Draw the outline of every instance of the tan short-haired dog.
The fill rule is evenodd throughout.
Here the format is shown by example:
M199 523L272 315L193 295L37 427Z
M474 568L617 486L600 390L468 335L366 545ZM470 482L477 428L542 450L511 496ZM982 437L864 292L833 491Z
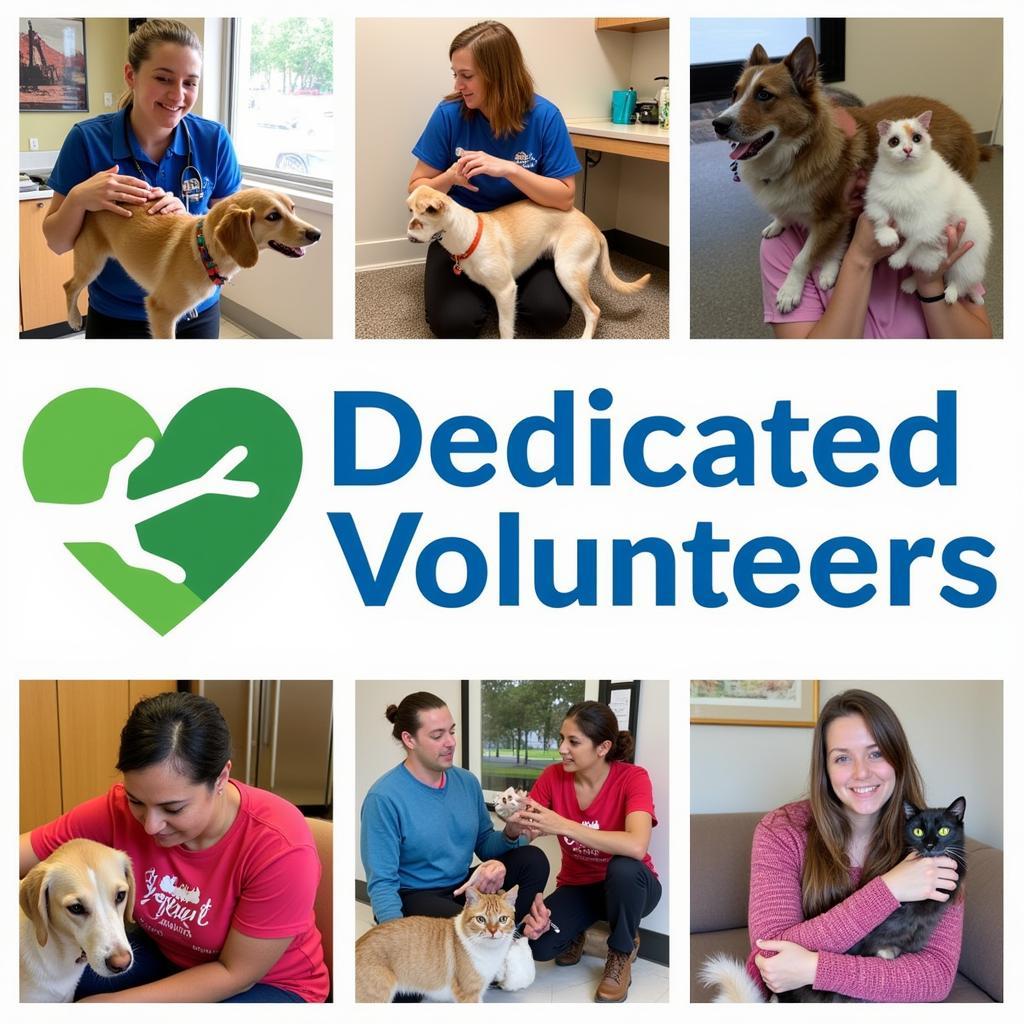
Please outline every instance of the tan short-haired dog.
M125 923L131 923L136 889L129 855L91 840L75 839L63 845L31 870L20 883L20 1002L70 1002L87 963L99 976L110 977L124 973L133 965L133 955L125 931Z
M147 292L146 307L152 337L173 339L175 323L180 317L213 294L215 286L226 283L241 269L255 266L261 249L269 247L293 259L304 255L304 247L320 240L320 230L295 216L293 200L281 193L257 188L242 190L218 201L203 217L183 214L148 215L148 206L132 207L133 216L129 219L109 211L88 212L74 246L74 275L63 285L68 301L68 322L76 331L83 323L76 303L81 292L99 273L110 256Z
M496 300L501 338L514 338L517 278L541 257L552 256L558 281L583 312L586 326L581 338L592 338L601 312L589 293L589 281L597 264L606 283L616 291L629 294L643 289L650 279L650 273L629 284L615 276L609 261L607 240L593 222L576 208L566 211L545 207L525 199L485 213L475 213L455 202L450 196L423 184L408 195L407 202L412 215L406 235L413 242L438 241L455 259L454 272L465 272L470 279L486 288Z

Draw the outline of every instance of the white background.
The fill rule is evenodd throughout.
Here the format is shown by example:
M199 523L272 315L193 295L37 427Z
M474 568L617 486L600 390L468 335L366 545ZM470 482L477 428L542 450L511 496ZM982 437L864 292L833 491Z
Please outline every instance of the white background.
M337 827L352 819L350 713L353 679L524 677L669 678L674 688L673 845L673 1007L643 1007L655 1020L678 1016L687 1000L686 827L688 772L686 680L698 678L1004 679L1010 763L1019 744L1021 587L1020 388L1019 313L1009 290L1005 342L689 342L687 297L686 20L673 20L678 138L673 169L673 341L661 343L352 343L351 206L343 197L336 214L336 342L184 344L17 342L14 312L17 266L12 231L4 254L8 300L2 350L3 601L0 683L8 695L1 748L8 781L0 807L12 880L17 813L17 678L334 678L336 682ZM249 387L275 398L294 418L304 446L303 475L291 507L263 547L198 611L162 639L99 586L64 549L43 537L20 468L21 441L32 418L52 397L85 385L119 389L146 407L162 427L191 397L219 387ZM740 601L722 567L715 577L732 599L720 610L697 609L689 595L689 561L681 556L676 607L655 609L641 578L634 608L611 608L606 575L598 609L546 610L530 599L530 566L524 560L521 608L498 608L494 575L479 602L463 610L437 609L421 599L407 563L386 609L363 608L325 514L350 510L377 558L399 511L424 511L417 543L445 534L465 535L485 550L496 572L497 512L520 511L525 555L532 536L554 537L563 555L580 538L661 536L678 546L703 518L736 547L754 536L774 533L792 541L805 563L820 541L839 534L859 535L875 548L882 571L879 594L860 610L836 611L814 597L802 572L800 598L776 612L753 608ZM586 486L586 395L600 385L613 391L613 439L640 416L670 414L689 425L684 437L651 449L688 465L700 444L694 425L709 416L734 413L756 426L782 398L815 426L845 412L869 418L884 438L906 416L934 413L936 389L959 391L959 486L911 491L894 482L884 463L878 480L863 488L839 490L814 481L807 439L794 448L813 481L796 491L775 487L767 473L767 446L759 447L758 487L709 491L687 482L658 492L632 484L613 462L613 488ZM402 482L370 490L332 487L332 394L356 387L391 391L413 404L427 432L455 413L487 418L502 439L517 419L551 412L552 390L567 387L577 394L578 485L529 491L512 483L500 462L493 483L467 491L441 484L425 460ZM884 577L888 539L932 536L939 544L970 532L996 545L997 599L979 610L957 610L937 597L945 574L918 562L910 608L889 608ZM350 1014L351 842L337 842L336 1005L302 1011L318 1016ZM1018 1000L1020 894L1009 885L1006 1005ZM1 934L0 1006L17 1002L14 905ZM1007 880L1020 868L1021 801L1010 775L1007 787ZM1017 280L1021 204L1008 180L1006 280ZM351 24L342 20L336 36L339 96L351 69ZM1007 80L1006 136L1015 139L1021 86ZM22 1006L18 1018L33 1021L87 1010ZM880 1019L918 1020L935 1010L874 1007ZM856 14L912 14L888 4L860 4ZM1020 38L1020 15L1006 15L1008 53ZM147 1006L148 1020L178 1020L182 1011ZM961 15L962 5L932 3L927 15ZM4 109L13 181L13 103ZM135 1019L140 1008L111 1007L103 1018ZM358 1008L358 1020L391 1016L391 1008ZM448 1018L450 1007L423 1007L422 1020ZM245 1008L246 1018L270 1019L275 1010L268 1006ZM126 14L96 3L71 14ZM351 133L342 132L342 167L351 162ZM761 5L736 3L732 14L763 14ZM543 4L519 4L516 15L543 14ZM602 12L564 3L558 14ZM694 1008L697 1016L751 1012ZM821 3L813 14L853 14ZM1001 14L1010 5L992 4L977 14ZM4 18L9 40L15 31L14 15ZM773 14L809 13L784 5ZM10 61L7 96L15 93Z

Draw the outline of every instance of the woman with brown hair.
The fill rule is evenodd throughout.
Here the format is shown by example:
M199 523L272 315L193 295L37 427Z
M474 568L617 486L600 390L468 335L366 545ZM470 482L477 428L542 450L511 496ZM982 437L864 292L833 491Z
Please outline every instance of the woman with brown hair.
M571 210L575 196L575 176L581 169L560 111L536 92L515 35L503 24L487 20L458 33L448 48L455 88L437 107L412 152L417 160L410 177L409 192L423 184L449 194L461 205L480 213L520 200L529 199L543 206ZM454 271L449 255L436 240L428 249L425 274L425 309L427 322L437 337L474 338L483 326L491 300L487 290ZM551 259L541 259L518 279L518 320L528 322L541 335L557 332L568 320L572 302L558 282Z
M922 1002L943 1000L952 987L959 959L963 917L963 901L958 899L946 910L924 950L891 960L845 954L903 903L924 900L948 901L957 880L956 862L949 857L904 856L904 800L923 808L923 784L902 726L892 709L876 695L860 690L849 690L832 697L821 710L813 735L809 799L787 805L765 816L755 830L752 853L748 926L752 944L746 972L763 988L778 994L805 986L867 1001Z
M629 762L635 745L629 731L620 730L616 716L606 704L585 700L570 707L560 730L559 749L561 763L548 766L532 786L527 806L508 819L536 833L558 836L562 860L555 891L544 899L547 917L526 916L534 960L554 960L558 966L573 966L581 960L586 929L599 920L608 920L610 932L604 973L595 996L595 1002L624 1002L631 982L631 966L639 950L639 922L656 908L663 891L648 850L652 829L656 824L651 780L646 770Z

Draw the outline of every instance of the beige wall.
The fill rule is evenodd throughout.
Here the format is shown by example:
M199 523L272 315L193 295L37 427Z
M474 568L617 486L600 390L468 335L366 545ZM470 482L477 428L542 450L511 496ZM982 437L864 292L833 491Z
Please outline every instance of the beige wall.
M19 150L27 153L30 149L29 138L39 139L39 151L58 151L69 130L77 122L116 110L118 100L125 87L123 70L126 60L128 33L128 18L85 18L85 38L88 100L89 108L88 112L72 113L52 112L19 114ZM194 30L202 43L204 39L205 19L179 18ZM203 89L202 84L195 108L197 114L203 114ZM109 107L104 106L103 92L112 92L113 105Z
M1002 96L1003 62L1002 19L982 18L931 19L869 19L851 18L846 21L847 39L846 80L843 84L868 102L891 96L909 93L942 99L965 116L977 133L991 131L995 126Z
M414 159L411 152L434 108L452 86L448 50L452 38L470 23L467 18L393 19L357 19L355 25L357 115L355 157L357 267L423 257L405 239L407 212L403 202ZM668 31L641 33L595 32L592 18L513 19L503 19L518 38L539 93L555 103L566 118L607 116L611 90L634 85L641 97L655 95L654 76L668 73ZM664 165L653 171L642 161L607 157L589 174L587 211L602 228L616 227L664 243L668 243L668 172Z
M821 702L844 689L856 687L871 691L887 701L901 720L926 784L926 800L946 805L959 795L967 795L967 830L971 836L1001 848L1003 840L1003 730L1002 683L989 681L821 681ZM696 725L690 727L691 812L714 813L767 810L806 796L812 733L811 729Z

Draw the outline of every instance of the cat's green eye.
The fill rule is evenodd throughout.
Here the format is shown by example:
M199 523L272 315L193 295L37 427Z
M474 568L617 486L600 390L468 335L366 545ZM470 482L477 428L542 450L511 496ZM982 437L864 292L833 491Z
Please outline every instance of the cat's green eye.
M477 915L475 919L478 923L482 923L480 924L486 923L486 921L485 917L481 915Z
M504 924L508 922L508 917L504 915L502 915L499 919L499 924Z
M944 826L940 828L939 827L938 832L939 836L943 837L947 836L950 832L950 827Z
M914 836L920 838L924 836L924 830L920 828L914 828L913 831Z

